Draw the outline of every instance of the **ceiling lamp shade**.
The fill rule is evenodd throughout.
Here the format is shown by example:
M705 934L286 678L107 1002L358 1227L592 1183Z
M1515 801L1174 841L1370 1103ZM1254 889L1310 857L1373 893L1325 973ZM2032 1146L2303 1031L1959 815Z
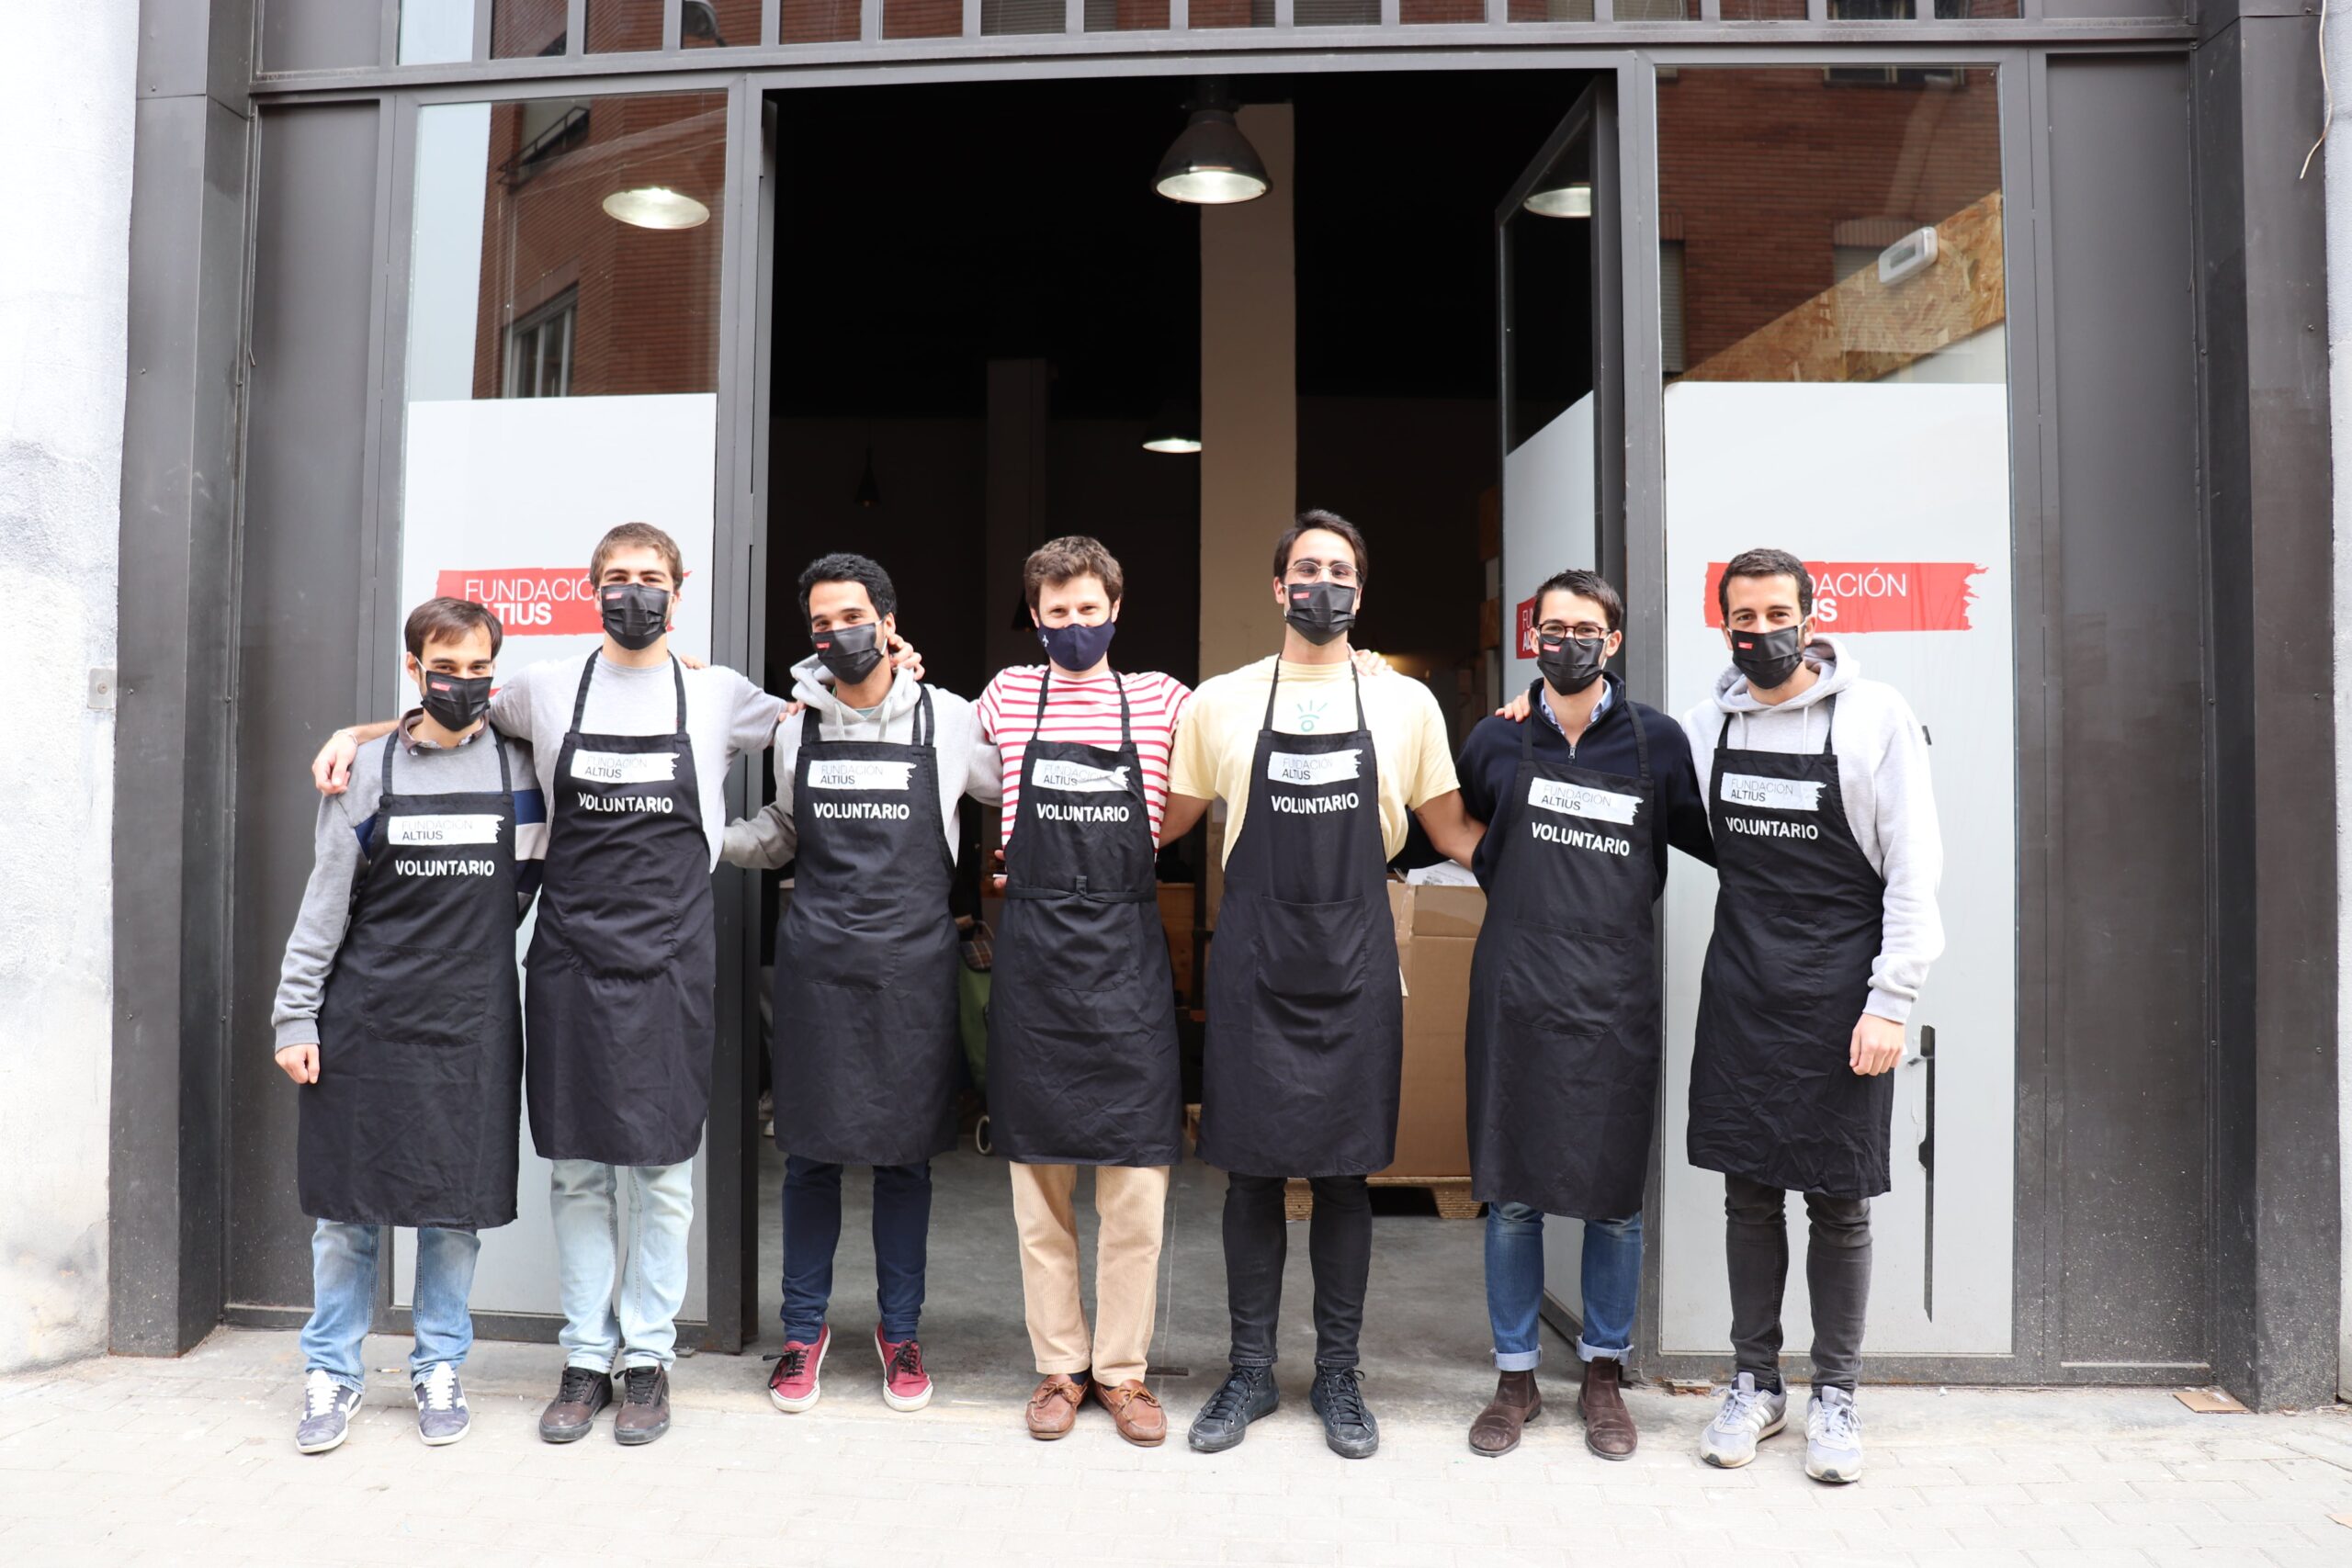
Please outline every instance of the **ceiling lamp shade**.
M1148 452L1179 455L1197 454L1203 450L1196 409L1184 402L1170 399L1147 425L1142 447Z
M658 231L689 230L707 222L711 215L708 207L695 198L665 186L650 186L614 192L603 199L602 207L608 216L631 226Z
M1540 216L1561 219L1589 219L1593 213L1593 187L1589 180L1573 179L1532 191L1522 203L1525 210Z
M1261 157L1238 127L1230 106L1194 107L1186 126L1169 148L1153 180L1156 192L1170 199L1197 205L1225 205L1252 200L1267 193L1271 183Z

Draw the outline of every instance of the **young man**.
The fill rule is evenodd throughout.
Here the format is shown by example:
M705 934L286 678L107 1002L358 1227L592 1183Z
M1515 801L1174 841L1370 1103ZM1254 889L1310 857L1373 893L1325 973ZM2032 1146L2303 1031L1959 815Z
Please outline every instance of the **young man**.
M770 745L782 705L731 669L686 667L667 644L685 576L677 544L657 526L628 522L605 534L589 563L605 628L598 649L528 667L490 700L492 723L530 739L550 808L544 897L527 960L526 996L530 1038L526 1080L533 1145L549 1161L567 1363L538 1429L549 1443L580 1439L612 1399L615 1371L624 1386L613 1434L623 1445L649 1444L668 1430L676 1315L687 1289L693 1158L707 1118L714 1048L716 963L711 882L723 825L723 780L735 755ZM341 732L313 763L323 788L333 790L352 747L384 727ZM627 1258L621 1258L616 1187L628 1184L636 1214Z
M537 886L547 820L528 750L485 726L502 625L481 604L437 597L416 606L404 625L407 671L422 698L384 741L357 757L349 791L319 803L312 872L287 947L273 1015L277 1063L300 1089L297 1179L304 1213L313 1217L314 1310L300 1337L308 1371L296 1446L308 1454L340 1446L365 1384L361 1348L374 1305L380 1226L414 1226L418 1234L410 1376L424 1442L438 1446L465 1437L470 1415L458 1373L473 1341L468 1301L482 1230L514 1218L523 1040L513 934Z
M1377 1450L1377 1425L1359 1388L1358 1343L1369 1273L1372 1221L1365 1177L1393 1162L1401 1076L1401 993L1385 868L1406 842L1408 812L1417 813L1439 851L1468 863L1477 834L1464 814L1444 723L1434 696L1418 681L1360 678L1349 642L1369 570L1364 538L1350 522L1327 512L1305 512L1275 542L1271 597L1286 626L1282 653L1203 683L1176 738L1163 841L1182 836L1216 797L1227 802L1224 890L1210 964L1200 1156L1229 1173L1223 1224L1232 1329L1231 1372L1194 1417L1189 1441L1200 1452L1228 1450L1279 1403L1272 1369L1286 1238L1283 1189L1288 1177L1310 1178L1315 1201L1310 1240L1317 1338L1312 1400L1334 1452L1365 1458Z
M989 1093L993 1143L1010 1162L1028 1328L1041 1381L1025 1407L1030 1434L1049 1440L1068 1434L1091 1387L1126 1441L1148 1447L1164 1441L1166 1416L1145 1381L1155 1319L1157 1278L1170 1168L1182 1156L1182 1094L1172 979L1156 899L1156 840L1167 802L1169 750L1190 690L1164 673L1115 673L1109 659L1125 583L1118 561L1095 539L1072 536L1046 543L1023 565L1024 592L1047 662L1001 671L978 700L981 732L1001 756L1006 902L996 940L989 1017ZM1093 1166L1097 1217L1096 1323L1091 1340L1080 1298L1079 1242L1072 1196L1078 1165Z
M1606 666L1623 646L1623 601L1605 579L1580 569L1549 578L1536 593L1539 679L1510 711L1474 728L1459 762L1464 807L1487 828L1473 864L1490 901L1474 956L1467 1043L1467 1111L1474 1195L1487 1202L1485 1273L1498 1388L1468 1432L1472 1450L1491 1457L1510 1451L1542 1406L1536 1384L1545 1213L1581 1218L1583 1330L1576 1349L1586 1369L1578 1406L1589 1450L1608 1460L1630 1458L1638 1434L1621 1394L1638 1297L1643 1240L1641 1212L1652 1141L1661 1039L1656 919L1670 845L1712 863L1706 810L1684 734L1672 718L1632 699Z
M1899 693L1862 677L1851 648L1811 629L1814 582L1801 559L1782 550L1749 549L1731 560L1717 591L1732 665L1683 722L1709 802L1721 884L1702 985L1691 1072L1688 1156L1694 1166L1724 1173L1736 1383L1701 1441L1702 1458L1718 1466L1743 1466L1787 1418L1780 1369L1781 1309L1788 1264L1785 1192L1803 1191L1812 1224L1806 1275L1815 1334L1805 1470L1822 1482L1851 1482L1861 1473L1862 1453L1854 1402L1871 1274L1869 1198L1888 1190L1893 1071L1905 1052L1905 1021L1943 940L1935 897L1942 862L1925 732Z
M892 668L887 650L897 631L895 586L881 567L863 556L833 553L810 563L797 584L814 652L793 668L800 716L783 725L775 755L776 798L752 818L729 824L724 849L730 863L765 869L794 862L793 889L775 942L774 1020L775 1144L787 1156L782 1196L784 1351L768 1383L771 1402L788 1414L813 1406L831 1335L826 1318L842 1215L842 1166L874 1168L873 1226L881 1317L873 1336L890 1409L917 1411L933 1397L919 1340L931 1199L930 1158L952 1146L958 1065L957 937L947 905L957 846L956 801L967 793L990 805L999 797L999 764L967 702Z

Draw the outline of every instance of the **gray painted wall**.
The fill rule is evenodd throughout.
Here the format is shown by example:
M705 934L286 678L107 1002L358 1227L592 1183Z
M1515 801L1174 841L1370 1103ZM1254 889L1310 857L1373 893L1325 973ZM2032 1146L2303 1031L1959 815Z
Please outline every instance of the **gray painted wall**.
M2328 328L2330 346L2331 457L2339 474L2352 463L2352 94L2338 94L2325 147L2307 177L2326 179ZM2344 868L2352 867L2352 487L2339 483L2334 491L2335 628L2335 681L2339 898L2338 945L2338 1043L2352 1039L2352 906L2347 908ZM2352 1398L2352 1244L2339 1252L2342 1285L2338 1365L2339 1392ZM2338 84L2352 82L2352 19L2339 13L2327 19L2326 46L2330 79ZM2345 1149L2352 1150L2352 1072L2339 1053L2339 1120ZM2352 1239L2352 1158L2339 1167L2345 1236Z
M132 0L95 0L89 5L0 6L0 145L10 150L13 213L38 214L0 247L0 555L27 636L10 657L5 710L18 743L0 750L0 793L7 820L0 840L0 1147L9 1150L9 1194L0 1204L0 1372L95 1352L107 1342L107 1228L112 935L109 902L115 715L88 706L89 671L114 664L138 4Z

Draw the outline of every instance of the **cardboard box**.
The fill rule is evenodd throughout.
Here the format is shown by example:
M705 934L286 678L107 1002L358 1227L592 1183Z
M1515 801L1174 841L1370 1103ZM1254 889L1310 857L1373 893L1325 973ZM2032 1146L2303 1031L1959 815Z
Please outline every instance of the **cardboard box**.
M1402 1090L1396 1162L1380 1175L1395 1179L1466 1178L1469 1174L1464 1050L1472 956L1486 910L1486 895L1477 887L1408 885L1392 881L1388 892L1405 986Z

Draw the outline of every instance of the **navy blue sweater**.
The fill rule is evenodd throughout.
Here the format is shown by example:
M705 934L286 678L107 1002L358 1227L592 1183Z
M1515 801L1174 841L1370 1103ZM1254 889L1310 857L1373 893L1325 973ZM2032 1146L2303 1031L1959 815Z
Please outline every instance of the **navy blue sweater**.
M1611 695L1607 706L1572 750L1555 725L1538 713L1528 718L1536 758L1633 778L1639 765L1632 722L1638 717L1647 742L1657 818L1652 825L1658 886L1663 890L1669 845L1713 864L1708 811L1682 727L1668 716L1628 698L1619 677L1608 674ZM1482 886L1489 884L1508 818L1525 807L1514 792L1521 759L1521 726L1503 717L1488 716L1473 728L1459 761L1458 770L1465 810L1490 829L1474 857L1474 870Z

